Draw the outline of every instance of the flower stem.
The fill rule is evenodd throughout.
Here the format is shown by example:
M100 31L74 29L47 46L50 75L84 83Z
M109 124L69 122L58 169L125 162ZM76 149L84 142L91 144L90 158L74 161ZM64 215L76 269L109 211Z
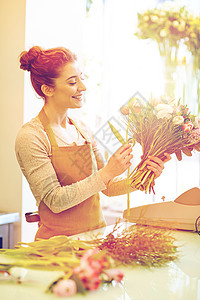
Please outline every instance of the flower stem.
M130 168L129 166L127 173L127 215L129 218L130 214L130 187L129 180L130 172ZM128 142L128 132L130 124L130 119L128 122L126 133L126 142Z

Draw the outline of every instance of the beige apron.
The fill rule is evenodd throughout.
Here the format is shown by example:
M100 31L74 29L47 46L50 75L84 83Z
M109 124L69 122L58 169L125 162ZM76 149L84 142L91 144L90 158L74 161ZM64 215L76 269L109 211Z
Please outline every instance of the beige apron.
M100 204L99 194L97 193L75 206L59 213L53 213L46 205L43 201L40 203L38 211L40 219L39 226L35 239L40 238L48 239L53 236L62 235L66 235L68 236L103 227L106 225L102 212ZM49 124L49 122L44 110L43 108L39 114L39 118L48 136L51 146L51 151L50 158L61 186L65 186L70 185L84 179L92 174L94 170L93 169L94 164L91 143L84 133L74 124L86 141L84 145L79 145L62 147L58 147L54 134ZM63 202L66 200L63 197Z

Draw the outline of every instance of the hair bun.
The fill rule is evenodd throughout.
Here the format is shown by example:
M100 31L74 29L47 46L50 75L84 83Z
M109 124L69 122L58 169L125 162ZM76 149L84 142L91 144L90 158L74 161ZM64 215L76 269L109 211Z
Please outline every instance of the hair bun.
M42 53L42 49L38 46L34 46L28 51L23 51L20 55L20 68L24 70L30 71L31 69L31 67L35 59Z

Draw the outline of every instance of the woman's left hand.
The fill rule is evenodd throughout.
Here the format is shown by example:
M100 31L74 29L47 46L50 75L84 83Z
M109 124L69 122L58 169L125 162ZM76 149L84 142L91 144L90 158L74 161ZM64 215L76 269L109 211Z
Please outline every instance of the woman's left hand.
M167 153L164 153L164 154L166 158L165 160L164 158L164 161L157 157L153 156L149 156L147 162L146 160L147 168L155 173L155 178L159 177L161 174L164 168L164 164L171 159L171 155Z

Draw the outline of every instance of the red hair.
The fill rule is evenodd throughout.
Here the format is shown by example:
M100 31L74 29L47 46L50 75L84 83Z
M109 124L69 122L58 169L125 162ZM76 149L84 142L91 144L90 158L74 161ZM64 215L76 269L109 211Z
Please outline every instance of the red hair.
M43 49L38 46L34 46L28 51L23 51L20 55L20 68L24 70L30 71L30 76L33 87L37 94L43 98L46 98L41 89L41 86L44 84L51 87L55 86L54 82L55 78L58 78L60 74L61 68L69 62L73 62L77 60L76 55L69 50L65 48L61 47L53 48L46 50Z

